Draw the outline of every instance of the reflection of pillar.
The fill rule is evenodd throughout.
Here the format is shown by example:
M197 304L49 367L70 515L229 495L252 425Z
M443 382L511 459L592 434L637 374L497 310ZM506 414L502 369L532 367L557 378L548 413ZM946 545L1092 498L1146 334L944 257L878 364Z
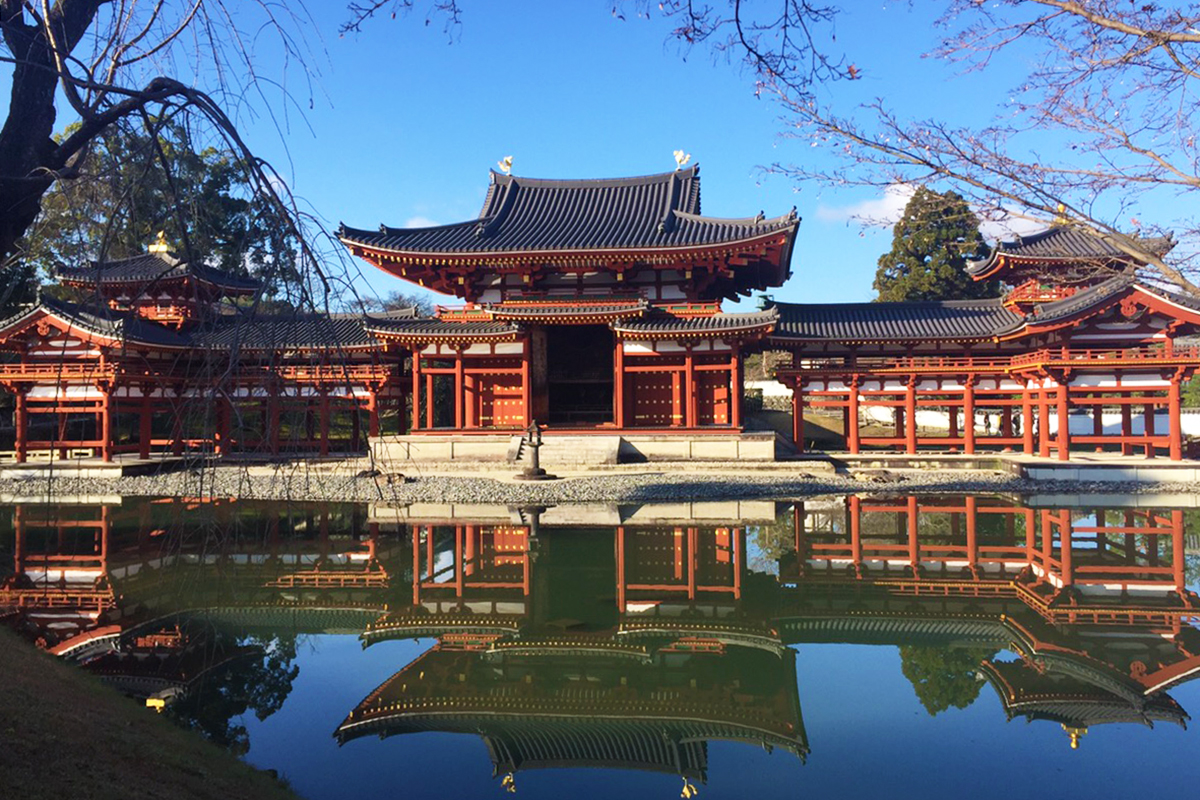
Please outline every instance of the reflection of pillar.
M848 510L851 536L851 558L856 567L861 566L862 560L861 515L861 498L855 494L849 498Z
M1184 523L1183 522L1183 510L1176 509L1171 511L1172 562L1173 582L1175 591L1182 593L1186 587L1185 567L1186 563Z
M803 500L793 504L793 523L794 543L797 565L797 575L803 578L806 562L806 512Z
M966 531L966 560L973 571L978 566L977 521L977 498L972 496L965 499Z
M420 563L421 561L421 549L420 544L421 526L413 526L412 531L412 550L413 562L412 566L413 584L413 605L419 605L421 600L421 584L422 580Z
M918 500L917 496L908 496L906 505L907 533L910 563L915 577L920 565L920 552L918 536L918 519L919 515Z
M733 593L734 599L741 599L741 583L742 555L744 551L744 545L745 529L741 527L736 527L731 530L733 542L732 566L733 572Z
M625 552L625 530L624 526L618 526L616 530L617 592L617 607L618 613L626 613L626 585ZM529 561L527 552L525 560L527 566ZM528 571L528 565L525 570Z
M1070 510L1062 509L1058 516L1058 521L1060 544L1060 557L1062 572L1062 579L1065 586L1074 585L1072 532Z
M455 529L454 565L455 585L456 597L461 598L464 596L465 583L464 568L464 526L456 524Z

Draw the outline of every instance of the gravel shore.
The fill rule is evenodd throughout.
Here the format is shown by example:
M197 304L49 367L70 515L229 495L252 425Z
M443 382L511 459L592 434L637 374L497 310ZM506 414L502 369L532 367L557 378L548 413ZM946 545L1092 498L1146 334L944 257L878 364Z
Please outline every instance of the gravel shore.
M165 496L357 502L549 505L577 502L669 502L768 498L783 499L828 494L865 492L899 494L927 493L1094 494L1142 494L1197 495L1200 487L1190 483L1145 483L1030 481L1002 472L959 470L913 470L867 471L853 475L794 472L719 472L655 466L634 470L588 473L545 482L515 482L506 474L397 476L373 475L348 469L334 470L297 464L281 469L227 465L115 479L60 477L0 481L0 498L6 501L103 496Z

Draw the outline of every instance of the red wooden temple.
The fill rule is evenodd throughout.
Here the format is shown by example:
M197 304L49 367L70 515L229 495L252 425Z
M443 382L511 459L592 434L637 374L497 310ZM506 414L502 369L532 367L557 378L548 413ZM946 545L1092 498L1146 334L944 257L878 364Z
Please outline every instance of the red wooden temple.
M777 218L720 219L701 215L698 167L669 173L617 180L539 180L494 173L478 219L437 227L370 231L343 227L339 236L354 254L399 277L464 301L460 307L439 308L435 319L392 320L369 327L374 335L412 351L412 432L479 432L519 429L536 420L552 429L690 431L742 429L741 380L744 347L773 330L776 312L722 313L720 302L785 282L798 222L794 212Z
M1180 388L1200 364L1200 351L1176 340L1198 332L1200 301L1139 278L1141 264L1095 234L1062 225L1021 240L1001 243L988 259L970 265L969 272L978 280L998 278L1013 288L995 300L897 303L778 304L779 320L769 345L793 353L792 365L780 371L777 378L793 388L794 440L804 447L804 408L841 410L847 449L853 454L874 446L914 453L929 447L974 453L982 449L1004 449L1068 460L1072 447L1108 448L1183 458ZM892 409L891 424L864 426L865 408ZM945 425L921 426L922 412L945 414ZM1142 243L1153 251L1165 253L1174 242L1163 238Z

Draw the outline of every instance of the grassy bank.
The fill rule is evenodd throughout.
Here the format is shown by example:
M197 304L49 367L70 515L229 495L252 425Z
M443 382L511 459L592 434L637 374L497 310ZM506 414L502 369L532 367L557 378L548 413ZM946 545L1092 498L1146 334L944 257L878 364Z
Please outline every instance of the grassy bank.
M163 717L112 690L87 673L39 651L0 626L0 795L24 800L78 798L134 800L161 798L296 800L296 796L265 773L256 770L192 732L182 730Z

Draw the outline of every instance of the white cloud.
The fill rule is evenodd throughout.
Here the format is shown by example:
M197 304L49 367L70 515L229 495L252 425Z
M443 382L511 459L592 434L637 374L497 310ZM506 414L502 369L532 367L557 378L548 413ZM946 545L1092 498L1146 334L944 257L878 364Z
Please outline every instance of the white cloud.
M1033 219L1026 217L1014 212L1005 215L1004 219L994 220L986 220L981 222L980 229L986 238L992 241L1002 241L1011 240L1019 236L1025 236L1045 230L1049 226L1045 221Z
M440 225L436 221L424 216L416 215L405 220L403 227L408 228L415 228L434 227Z
M872 226L886 226L893 225L900 219L907 204L916 190L916 186L912 184L893 184L885 187L882 196L868 199L845 206L836 206L818 205L816 212L817 219L823 222L848 222L853 221Z

